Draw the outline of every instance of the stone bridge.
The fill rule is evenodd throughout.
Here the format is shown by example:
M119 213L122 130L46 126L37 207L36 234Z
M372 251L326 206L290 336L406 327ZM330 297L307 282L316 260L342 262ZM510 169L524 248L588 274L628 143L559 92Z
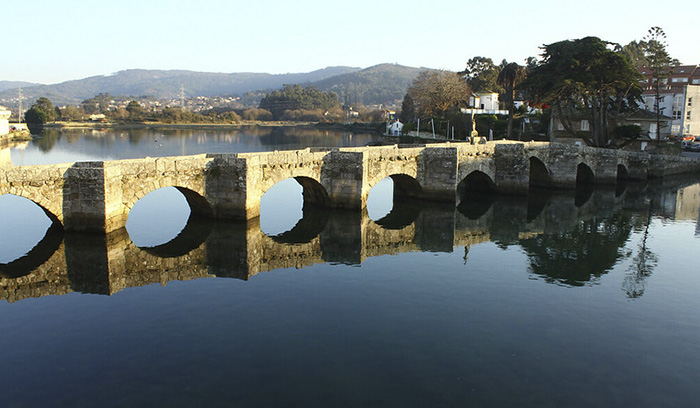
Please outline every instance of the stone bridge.
M507 194L527 194L532 186L559 189L573 189L583 184L614 184L623 179L640 180L682 173L700 172L700 161L682 157L659 156L615 150L536 142L524 143L502 141L483 144L451 143L416 146L387 146L331 149L315 148L293 151L229 154L217 154L34 166L0 167L0 195L11 194L26 198L38 204L52 220L60 221L67 231L87 231L110 232L124 228L130 210L139 199L158 188L175 187L184 195L193 213L220 219L251 219L258 216L261 196L279 181L294 177L303 188L304 205L357 210L364 208L371 188L387 176L394 180L394 197L456 203L467 200L472 192L484 190Z

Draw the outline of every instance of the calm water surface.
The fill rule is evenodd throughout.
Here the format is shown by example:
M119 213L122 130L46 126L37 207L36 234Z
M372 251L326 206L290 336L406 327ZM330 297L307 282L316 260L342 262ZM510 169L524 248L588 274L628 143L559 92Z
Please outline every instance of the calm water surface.
M474 198L460 207L394 202L388 179L372 189L367 213L304 209L297 182L281 182L262 199L260 219L238 224L190 219L187 204L175 189L156 190L134 206L126 229L103 237L57 233L37 207L13 196L0 196L0 311L3 394L0 398L3 407L157 407L358 407L592 407L695 407L700 400L700 317L699 223L700 183L690 180L629 187L625 192L596 191L590 196L534 194L529 198ZM110 154L128 158L130 145L114 142L124 149ZM107 157L80 147L80 153L95 159ZM25 161L45 153L24 149ZM82 146L100 142L80 138L72 143Z
M250 127L239 130L145 129L117 130L64 129L60 130L52 129L46 130L31 142L11 148L11 160L15 165L52 164L79 161L93 161L202 154L207 153L231 153L302 149L308 147L337 147L362 146L368 143L381 140L381 136L372 134L298 127Z

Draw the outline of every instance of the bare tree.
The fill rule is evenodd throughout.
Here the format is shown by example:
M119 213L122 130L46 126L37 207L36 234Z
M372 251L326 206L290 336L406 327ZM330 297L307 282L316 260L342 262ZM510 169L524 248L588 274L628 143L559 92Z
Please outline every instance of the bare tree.
M408 92L418 110L419 116L426 117L443 114L452 107L461 107L466 106L471 92L469 87L463 79L455 72L440 70L434 70L430 71L422 71L413 82Z

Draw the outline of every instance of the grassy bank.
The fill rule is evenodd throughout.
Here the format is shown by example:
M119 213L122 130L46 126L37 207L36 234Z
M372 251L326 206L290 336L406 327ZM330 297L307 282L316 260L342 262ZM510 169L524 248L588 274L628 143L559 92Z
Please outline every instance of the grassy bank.
M31 140L31 133L27 130L18 130L5 135L0 136L0 140L7 142L18 142L27 141Z

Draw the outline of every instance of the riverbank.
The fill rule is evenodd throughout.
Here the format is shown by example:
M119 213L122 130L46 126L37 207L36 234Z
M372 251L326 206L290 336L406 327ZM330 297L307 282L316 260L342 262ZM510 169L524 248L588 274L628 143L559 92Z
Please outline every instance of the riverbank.
M29 130L18 130L12 132L5 135L0 135L0 143L21 142L30 141L32 138Z

